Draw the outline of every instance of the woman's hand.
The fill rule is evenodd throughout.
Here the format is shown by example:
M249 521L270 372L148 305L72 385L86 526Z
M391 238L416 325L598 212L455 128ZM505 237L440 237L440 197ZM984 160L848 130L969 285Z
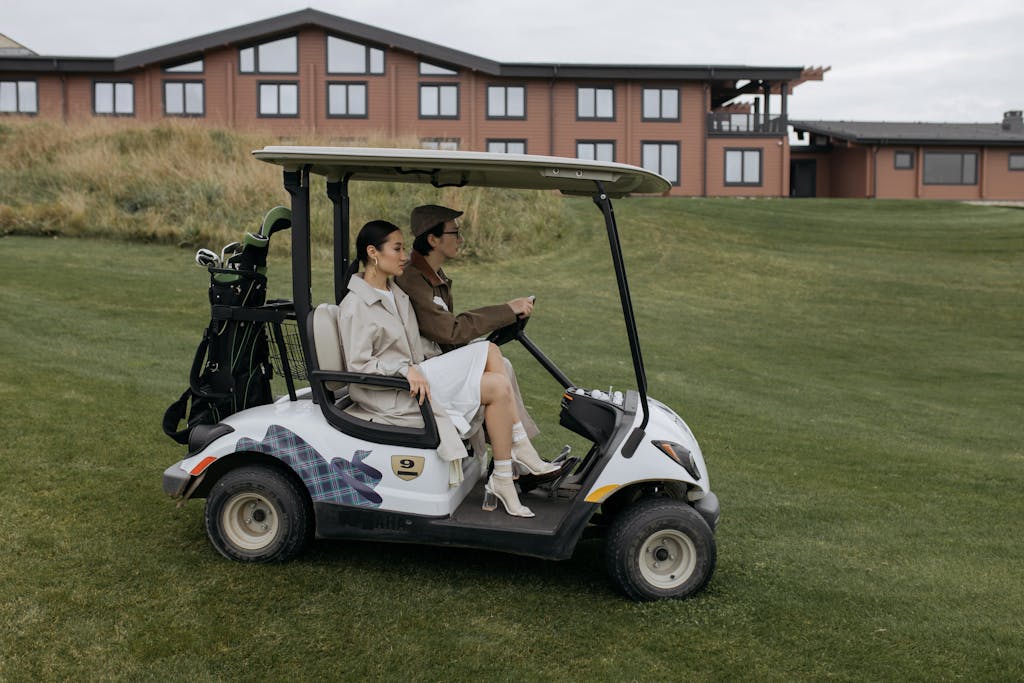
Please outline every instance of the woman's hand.
M417 398L419 404L422 405L425 398L429 400L430 396L429 385L425 377L415 365L410 365L408 369L406 377L410 385L410 394Z

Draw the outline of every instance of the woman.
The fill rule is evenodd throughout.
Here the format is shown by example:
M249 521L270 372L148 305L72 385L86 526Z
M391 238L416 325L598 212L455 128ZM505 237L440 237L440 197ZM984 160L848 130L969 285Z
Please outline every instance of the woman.
M356 259L349 271L348 292L339 306L339 328L347 370L354 372L404 376L411 386L408 393L353 384L349 387L350 397L364 411L384 422L403 424L419 415L418 405L429 397L437 415L439 408L444 411L437 422L443 439L438 454L458 465L459 456L453 452L462 449L461 439L444 425L446 416L463 433L468 431L471 418L482 404L494 455L494 470L485 487L485 509L495 509L494 498L500 499L508 515L531 518L534 513L520 503L513 479L511 452L513 425L517 420L510 382L505 372L502 355L495 345L484 342L470 344L447 354L425 359L416 318L408 298L389 278L402 273L407 263L402 234L398 227L386 221L372 221L363 226L356 239ZM362 263L363 273L355 272Z

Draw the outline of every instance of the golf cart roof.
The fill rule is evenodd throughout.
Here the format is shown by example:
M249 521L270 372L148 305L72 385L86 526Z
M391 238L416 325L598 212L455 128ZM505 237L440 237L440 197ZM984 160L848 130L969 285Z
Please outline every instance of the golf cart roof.
M353 179L395 182L430 183L436 187L455 186L475 186L558 190L566 194L593 195L596 189L595 181L600 181L609 197L620 197L632 193L659 194L670 190L670 182L656 173L625 164L558 157L496 153L413 149L324 147L312 146L268 146L252 152L257 159L282 166L287 170L297 170L308 165L312 173L325 176L330 180L338 180L349 173Z

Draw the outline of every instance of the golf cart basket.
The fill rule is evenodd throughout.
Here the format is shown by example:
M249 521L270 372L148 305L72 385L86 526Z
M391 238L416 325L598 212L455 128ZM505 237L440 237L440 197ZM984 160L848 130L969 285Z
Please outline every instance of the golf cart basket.
M192 431L200 425L215 425L227 416L248 408L273 402L271 380L275 369L285 378L290 396L295 394L294 380L306 377L294 322L294 311L291 301L266 301L267 284L266 263L270 237L273 233L291 227L291 211L284 207L276 207L267 214L258 233L247 233L242 244L227 245L222 253L232 252L232 256L223 263L211 251L206 261L197 256L197 263L206 264L210 276L209 295L211 319L196 350L189 376L189 386L165 412L162 425L165 433L180 444L188 444ZM268 330L274 339L273 347L268 341ZM292 359L299 359L298 367L292 367Z

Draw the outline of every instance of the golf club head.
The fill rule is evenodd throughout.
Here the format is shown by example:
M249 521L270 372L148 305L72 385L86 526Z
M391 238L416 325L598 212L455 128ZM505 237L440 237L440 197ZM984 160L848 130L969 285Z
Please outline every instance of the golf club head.
M195 261L199 266L206 267L219 267L221 262L216 253L211 250L205 248L201 248L196 252Z
M242 245L238 242L233 242L226 245L222 248L220 256L220 262L226 265L228 256L242 252Z

